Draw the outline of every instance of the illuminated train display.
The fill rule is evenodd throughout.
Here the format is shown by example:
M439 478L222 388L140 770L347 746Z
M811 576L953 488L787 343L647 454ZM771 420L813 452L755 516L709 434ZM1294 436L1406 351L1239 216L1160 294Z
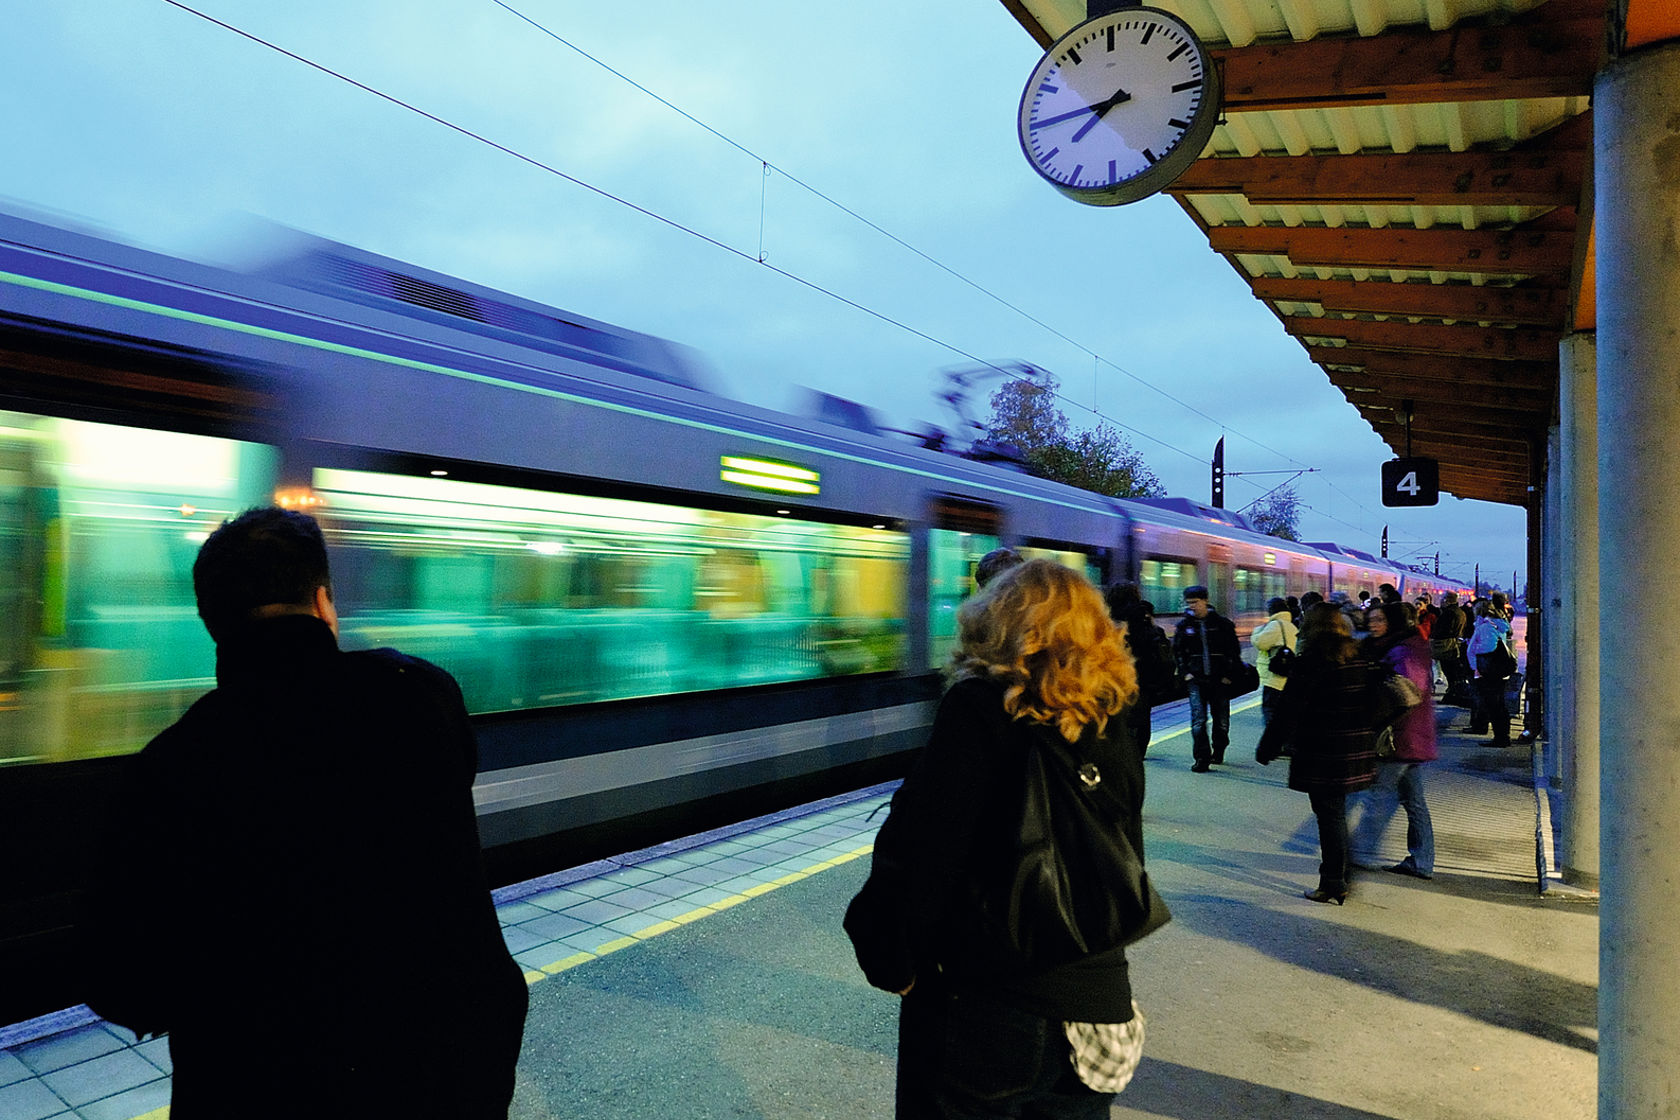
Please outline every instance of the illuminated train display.
M501 882L898 775L928 726L974 562L1001 542L1078 567L1099 583L1135 579L1164 616L1179 608L1182 588L1200 582L1246 635L1273 595L1397 586L1409 594L1443 589L1438 578L1360 553L1260 536L1235 515L1182 501L1124 502L911 444L891 435L744 406L706 392L699 364L683 347L332 243L296 235L262 268L232 273L18 218L0 216L0 840L7 855L0 918L0 1023L74 1002L71 930L86 847L99 828L99 806L120 763L213 685L214 650L195 613L189 570L199 542L228 514L277 500L316 513L328 535L345 646L393 646L440 663L459 679L480 735L479 818L492 874Z

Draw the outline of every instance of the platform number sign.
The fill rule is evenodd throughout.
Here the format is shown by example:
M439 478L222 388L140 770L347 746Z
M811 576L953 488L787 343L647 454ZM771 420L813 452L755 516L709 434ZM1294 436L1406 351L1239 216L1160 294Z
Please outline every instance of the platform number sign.
M1381 468L1382 486L1382 505L1392 507L1431 506L1438 504L1439 494L1438 460L1430 458L1409 457L1396 459L1383 463Z

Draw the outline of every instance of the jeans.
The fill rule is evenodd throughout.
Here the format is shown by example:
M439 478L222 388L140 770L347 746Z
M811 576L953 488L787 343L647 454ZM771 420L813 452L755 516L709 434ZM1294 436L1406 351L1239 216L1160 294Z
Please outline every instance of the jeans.
M1407 845L1410 863L1421 873L1432 876L1435 856L1432 822L1425 799L1422 763L1388 762L1379 766L1374 784L1363 799L1363 810L1351 840L1353 851L1366 855L1376 852L1384 832L1397 809L1403 806L1407 817Z
M1264 686L1262 686L1262 714L1263 728L1269 725L1277 709L1281 703L1282 690Z
M1048 1020L982 996L948 993L920 983L901 1002L895 1114L897 1120L1107 1120L1115 1094L1095 1092L1080 1082L1070 1061L1071 1049L1060 1020Z
M1230 703L1223 686L1215 682L1208 682L1192 679L1188 684L1191 713L1193 756L1196 761L1223 761L1229 742ZM1212 723L1211 744L1209 730L1210 716Z
M1318 824L1322 854L1319 889L1329 894L1341 894L1346 892L1348 881L1349 836L1347 820L1346 793L1339 790L1333 793L1313 791L1309 793L1310 803Z

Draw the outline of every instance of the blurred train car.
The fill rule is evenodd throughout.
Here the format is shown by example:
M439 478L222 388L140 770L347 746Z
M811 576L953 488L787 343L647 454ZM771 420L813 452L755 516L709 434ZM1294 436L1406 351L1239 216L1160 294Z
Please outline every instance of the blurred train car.
M444 665L460 680L482 743L476 799L492 874L502 882L899 774L927 728L975 560L1001 542L1078 567L1099 583L1134 578L1165 615L1179 609L1183 587L1203 582L1246 633L1263 618L1266 598L1313 588L1438 590L1424 574L1365 556L1262 537L1234 514L1180 501L1123 502L848 427L744 406L708 393L698 359L672 344L326 241L295 235L262 268L232 273L18 218L0 216L0 842L8 856L0 899L0 1023L76 1002L72 930L87 850L100 829L100 806L122 762L213 684L214 649L195 616L189 569L198 544L226 515L274 500L316 513L328 535L346 647L392 645Z

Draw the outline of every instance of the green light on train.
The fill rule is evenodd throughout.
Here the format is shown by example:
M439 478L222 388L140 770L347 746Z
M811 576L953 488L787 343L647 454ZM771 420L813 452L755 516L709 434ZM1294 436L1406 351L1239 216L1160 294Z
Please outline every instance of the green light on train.
M720 478L724 481L755 488L788 493L814 495L820 493L820 473L783 462L735 456L721 456Z

